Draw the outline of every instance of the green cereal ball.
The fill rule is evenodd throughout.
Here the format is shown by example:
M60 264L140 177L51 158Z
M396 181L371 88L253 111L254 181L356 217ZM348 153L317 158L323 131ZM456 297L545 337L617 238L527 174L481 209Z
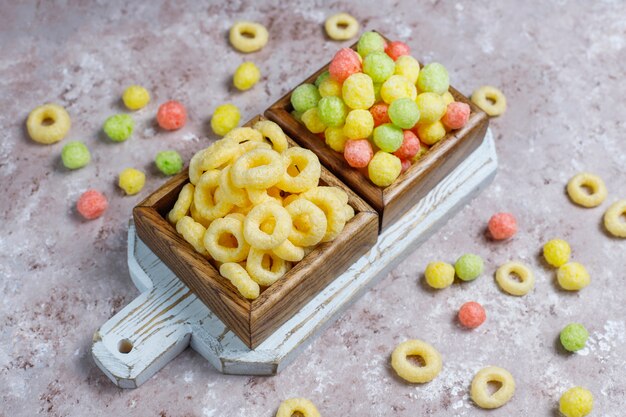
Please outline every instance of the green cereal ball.
M395 71L395 62L385 53L376 51L368 54L363 60L363 72L371 77L374 83L381 83L387 80Z
M392 102L388 109L388 114L391 121L397 126L403 129L410 129L417 123L420 118L420 112L416 103L416 102L408 98L399 98Z
M321 97L318 90L316 86L312 84L305 83L297 87L293 92L291 96L291 102L294 109L295 110L303 113L311 108L316 107Z
M476 279L483 271L484 266L482 258L480 256L473 254L464 254L456 261L455 266L455 270L457 275L461 280L466 281L470 281Z
M401 128L390 123L385 123L375 128L373 134L373 140L377 147L383 151L391 153L399 149L402 144L404 137L403 131Z
M66 168L71 169L76 169L81 168L85 166L90 162L91 158L90 153L87 147L82 142L76 141L72 141L65 144L62 150L61 156L63 164Z
M377 51L380 52L384 52L385 46L385 41L380 34L372 31L362 33L358 42L357 47L357 51L362 58L366 57L369 53Z
M343 100L338 97L328 96L321 99L318 104L318 111L320 120L328 127L338 127L344 124L346 118L347 110Z
M560 334L560 340L563 346L566 350L570 352L574 352L583 349L585 346L589 336L589 334L585 327L581 324L577 323L571 323L564 327Z
M173 150L169 150L165 151L162 151L157 154L155 159L155 163L158 169L164 174L169 176L174 175L182 171L183 165L183 160L179 153Z
M316 78L316 79L314 83L315 86L319 88L320 84L325 80L329 78L330 74L328 70L327 70L323 72Z
M131 116L126 114L119 114L108 117L104 124L103 129L107 136L112 140L116 142L121 142L127 140L131 135L133 131L134 127L134 122Z
M430 63L423 67L418 76L417 87L423 92L433 92L440 95L445 93L449 88L449 76L447 70L442 64L436 63Z

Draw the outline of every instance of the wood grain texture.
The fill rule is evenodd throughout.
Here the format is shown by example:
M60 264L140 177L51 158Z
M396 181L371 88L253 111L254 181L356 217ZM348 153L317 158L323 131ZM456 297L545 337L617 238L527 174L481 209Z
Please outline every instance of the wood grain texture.
M459 130L448 132L444 138L430 148L426 155L415 163L406 171L389 187L383 188L374 185L361 171L351 168L345 161L342 154L334 151L292 116L291 94L293 89L267 109L264 115L277 123L303 147L310 149L317 154L321 162L375 209L380 215L381 231L398 219L405 211L419 201L463 160L481 144L487 129L489 121L487 115L453 87L449 88L456 101L467 103L471 110L469 120L465 127ZM329 63L300 83L313 83L318 76L329 68ZM350 47L356 50L356 43Z

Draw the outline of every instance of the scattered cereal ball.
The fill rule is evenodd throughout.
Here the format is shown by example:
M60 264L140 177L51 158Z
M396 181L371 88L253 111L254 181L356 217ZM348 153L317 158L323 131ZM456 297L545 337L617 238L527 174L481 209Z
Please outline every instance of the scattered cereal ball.
M407 80L416 85L420 70L420 65L416 59L409 55L405 55L398 57L395 61L395 74L404 76Z
M105 196L97 190L91 189L84 192L80 197L76 204L76 208L79 214L84 218L88 220L91 220L101 216L108 206L108 202Z
M368 174L371 181L377 186L384 187L391 185L399 176L402 168L400 159L389 153L382 151L378 151L373 157L368 166Z
M344 152L345 143L348 139L345 135L343 131L343 127L328 127L324 132L326 144L332 149L337 152Z
M439 261L435 262L430 262L427 266L425 270L425 277L427 284L433 288L440 289L446 288L452 284L454 280L455 271L453 266L444 262Z
M301 117L302 121L309 131L313 133L322 133L327 128L321 120L319 116L318 107L314 107L307 110L303 113Z
M561 397L559 403L559 411L566 417L584 417L591 413L593 406L593 396L590 391L582 387L573 387L566 391Z
M441 120L445 127L449 129L460 129L466 124L469 119L470 113L470 108L468 104L460 102L451 102L447 107L446 111Z
M318 90L321 97L329 97L327 96L341 97L342 93L342 84L332 78L327 78L320 83Z
M224 136L238 125L240 121L240 112L237 106L229 103L218 106L215 110L211 118L211 127L214 133L221 136Z
M446 106L455 101L454 96L449 92L451 91L447 91L440 96L443 98L446 105Z
M162 151L157 154L155 159L155 163L158 169L164 174L169 176L174 175L182 171L183 166L183 162L182 158L179 153L173 150L168 150L166 151Z
M482 274L484 265L481 257L477 255L473 254L464 254L456 261L455 266L455 270L457 275L461 280L466 281L471 281L475 279Z
M187 116L185 107L180 102L171 100L165 103L160 106L157 113L157 122L162 129L169 130L176 130L184 126Z
M552 239L546 243L543 247L543 254L545 259L547 263L555 267L559 267L567 263L569 260L571 252L571 249L569 245L566 241L559 239Z
M473 301L464 303L459 310L458 315L458 319L461 325L469 329L473 329L481 325L486 319L486 313L482 305Z
M373 150L370 142L366 139L361 139L359 140L349 140L345 143L344 152L344 157L350 166L357 168L362 168L367 167L373 156Z
M119 175L119 179L118 184L120 188L122 188L127 195L132 195L136 194L141 191L145 183L146 178L144 173L136 169L130 168L125 168Z
M373 138L375 144L384 152L394 152L400 148L403 142L404 138L403 130L391 123L387 123L379 126L374 129Z
M344 135L349 139L363 139L369 137L374 129L374 122L373 117L368 110L357 109L349 112L345 120L345 124L343 130Z
M303 113L312 108L317 106L318 103L321 98L320 94L317 88L312 84L305 83L299 86L292 92L291 97L291 104L295 110Z
M387 80L395 71L395 63L388 55L383 52L373 52L364 57L362 65L363 72L371 77L372 81L376 83L381 83Z
M359 55L364 58L372 52L384 52L386 43L382 36L376 32L369 31L363 33L360 38L357 44L357 50Z
M585 347L589 334L585 327L581 324L577 323L571 323L566 326L562 330L559 337L561 343L566 350L570 352L574 352L582 349Z
M582 289L590 284L590 276L584 266L576 262L569 262L559 267L557 274L557 279L560 285L563 289L573 291Z
M233 77L233 83L236 88L243 91L249 89L256 84L259 80L261 75L260 71L256 65L252 62L244 62L237 68Z
M386 103L390 104L397 99L402 98L409 98L412 100L416 100L417 92L415 85L411 83L408 79L400 75L394 75L390 77L382 84L380 92L382 100Z
M420 140L424 143L428 145L433 145L442 139L446 134L445 128L440 121L435 121L434 123L428 124L418 124L416 129L416 133Z
M388 108L389 117L395 125L403 129L411 129L420 119L420 112L415 101L408 98L400 98L393 101Z
M331 77L340 83L342 83L351 75L361 71L362 65L359 55L353 50L349 48L342 48L334 56L329 66L329 72Z
M408 160L410 165L410 159L414 157L419 151L421 146L420 142L416 135L410 130L404 130L403 133L403 141L401 146L393 154L402 160Z
M361 73L357 73L348 77L343 84L342 89L342 94L345 104L352 109L368 109L375 103L375 94L372 80L368 75Z
M440 95L429 92L418 94L415 101L420 113L420 124L431 124L441 119L446 112L446 106L444 100Z
M325 29L328 36L334 40L347 40L353 38L358 33L359 25L356 19L352 16L346 13L339 13L328 18L325 23Z
M320 84L331 76L328 70L325 70L317 77L314 83L315 86L319 88Z
M433 92L440 95L446 92L449 88L449 76L445 67L438 63L431 63L424 66L420 72L418 79L417 86L422 92Z
M85 166L90 162L91 158L90 153L87 147L82 142L76 141L72 141L63 146L61 155L62 161L64 166L69 169L76 169L81 168Z
M124 114L117 114L110 117L106 119L104 124L103 129L107 136L112 140L116 142L121 142L127 140L131 135L133 131L134 127L134 121L130 115Z
M517 226L516 219L513 214L509 213L495 213L490 219L488 223L488 229L491 236L494 240L503 240L508 239L514 236L517 232Z
M321 98L318 103L318 111L320 119L327 127L338 127L344 124L347 112L345 104L340 98L332 96Z
M410 56L410 49L408 45L403 42L399 41L393 41L389 43L385 48L385 52L389 57L395 61L402 56Z
M391 121L388 114L388 105L385 103L378 103L373 105L369 110L373 117L375 127L379 126L385 123L390 123Z
M144 107L149 103L150 99L150 95L148 91L144 87L137 85L132 85L125 89L123 94L122 99L126 107L131 110L138 110Z

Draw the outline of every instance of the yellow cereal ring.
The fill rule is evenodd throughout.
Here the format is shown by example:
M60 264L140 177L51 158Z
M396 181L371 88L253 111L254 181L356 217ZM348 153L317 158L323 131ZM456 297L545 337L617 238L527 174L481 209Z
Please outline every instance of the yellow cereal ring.
M355 215L355 212L353 207L349 205L346 204L344 207L344 216L347 222L352 219Z
M180 219L188 214L193 200L193 196L195 188L192 184L189 183L182 187L177 200L173 207L168 214L168 219L171 224L175 225Z
M242 222L243 223L245 219L245 215L241 213L231 212L224 217L227 218L233 218L238 220Z
M415 339L413 340L408 340L398 345L394 350L391 356L391 363L392 367L400 377L411 383L424 383L432 381L440 372L442 368L442 361L441 356L437 350L429 344L420 340ZM422 358L424 362L424 366L417 366L408 361L407 356L418 356Z
M604 225L608 232L617 237L626 238L626 221L621 220L622 216L626 215L626 200L619 200L611 205L605 213L604 218Z
M240 52L248 53L257 51L263 48L267 44L269 37L267 29L259 23L247 21L239 21L232 26L229 33L229 39L232 46Z
M220 171L216 170L205 171L200 178L196 186L194 193L194 201L198 214L205 219L212 220L225 216L233 208L233 204L229 202L224 198L219 198L218 194Z
M176 223L176 231L189 243L190 243L197 252L203 255L208 254L203 244L203 238L206 231L205 227L201 224L195 221L191 217L185 216Z
M71 126L70 116L64 108L55 104L45 104L32 110L28 117L26 125L29 135L33 141L43 144L50 144L55 143L63 139L68 132Z
M250 206L246 207L240 207L236 206L232 209L231 213L246 215L247 215L254 206L251 204Z
M346 13L339 13L328 18L325 22L325 29L328 36L334 40L347 40L353 38L358 32L359 28L359 24L354 17Z
M210 224L204 236L203 242L206 249L213 259L222 262L239 262L243 261L247 258L250 248L249 244L245 240L243 234L243 222L233 217L217 218Z
M606 199L608 192L603 180L598 176L587 172L583 172L576 175L570 179L567 185L567 191L570 198L576 204L589 208L598 206ZM589 189L590 193L586 192L585 188Z
M282 153L283 160L284 172L281 178L276 185L279 189L293 193L301 193L317 186L321 173L321 165L316 155L310 150L298 147L292 147ZM297 172L295 176L291 175L290 167L295 167Z
M304 248L294 245L291 241L287 239L280 245L272 250L273 253L278 256L284 260L292 262L298 262L304 258Z
M292 229L292 220L287 210L275 202L268 201L254 207L248 214L244 223L244 236L247 242L253 247L264 250L270 250L276 248L287 239ZM272 218L275 220L275 227L271 233L266 233L260 229L262 223Z
M510 400L514 394L515 388L515 382L512 375L506 370L502 368L493 366L489 366L480 370L475 376L472 381L470 394L473 401L480 407L486 409L494 409L502 406ZM491 395L488 385L489 382L497 382L501 384L500 388Z
M267 189L245 188L249 199L253 205L258 205L264 202L269 201L274 201L282 204L281 190L274 186Z
M321 417L320 413L312 402L305 398L292 398L285 400L280 404L276 417L290 417L296 413L300 414L304 417Z
M244 142L240 144L239 145L239 150L235 159L248 152L253 149L259 148L268 149L272 149L271 145L265 142L247 141L249 142Z
M220 140L207 148L196 153L191 159L189 167L189 172L190 182L196 186L201 175L205 172L210 170L221 169L227 165L238 156L239 149L236 143L233 143L229 141Z
M250 151L237 158L231 168L231 178L234 185L240 188L247 188L266 189L276 184L281 178L285 170L283 166L283 160L280 154L272 150L258 148Z
M231 130L224 136L223 140L227 142L234 142L240 144L247 142L258 142L263 143L264 139L262 134L259 131L249 127L239 127Z
M270 141L273 149L279 153L285 151L288 147L288 142L285 134L278 124L274 122L267 120L262 120L254 124L254 129L260 132L264 138Z
M345 216L344 206L331 189L332 187L316 187L301 194L301 197L312 202L324 212L327 222L327 227L324 236L321 241L326 242L334 240L339 235L343 229L346 221Z
M283 206L285 207L287 206L299 198L299 195L297 194L291 194L284 198L283 199Z
M258 284L252 280L245 269L237 263L230 262L222 264L219 268L220 275L228 279L237 289L241 295L248 299L257 299L260 293L260 288Z
M231 166L229 165L222 170L220 174L218 184L223 193L224 200L233 204L240 207L246 207L252 204L245 189L235 187L231 180L230 173Z
M195 201L192 200L192 201L189 212L193 220L199 223L205 227L205 228L209 226L211 222L211 220L203 217L199 214L195 204Z
M272 284L282 277L285 273L289 271L291 264L276 255L272 252L251 247L246 263L246 269L253 280L262 286L268 286Z
M498 116L506 111L506 98L500 90L492 86L483 86L472 92L471 101L485 112L488 116Z
M512 295L522 296L528 293L534 286L535 280L533 272L525 265L519 262L507 262L498 268L496 272L496 280L502 290ZM511 274L515 274L519 277L520 281L517 281L511 278Z

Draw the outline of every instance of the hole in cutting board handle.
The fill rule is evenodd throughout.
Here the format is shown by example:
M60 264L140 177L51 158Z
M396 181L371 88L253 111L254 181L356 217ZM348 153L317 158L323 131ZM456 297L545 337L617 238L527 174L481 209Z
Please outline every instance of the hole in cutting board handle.
M130 353L133 348L133 343L128 339L122 339L118 344L118 351L123 354L127 354Z

